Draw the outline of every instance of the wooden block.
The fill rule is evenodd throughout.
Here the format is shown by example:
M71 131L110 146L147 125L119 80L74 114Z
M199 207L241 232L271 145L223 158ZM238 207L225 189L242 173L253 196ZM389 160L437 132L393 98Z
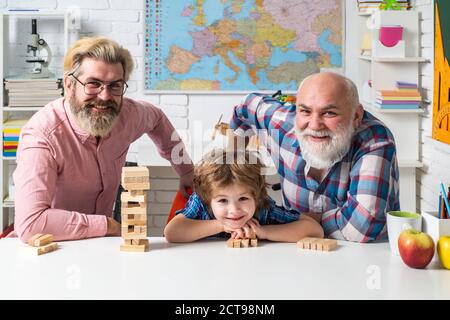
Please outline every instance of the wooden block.
M306 237L302 239L297 242L298 247L304 249L310 249L310 243L313 238Z
M149 171L147 167L123 167L122 170L122 176L125 177L132 177L149 176Z
M134 231L135 234L139 234L145 237L147 236L147 226L135 226Z
M122 207L120 208L142 208L147 209L147 202L122 202Z
M337 241L334 239L324 239L323 244L323 251L331 251L337 248Z
M122 183L123 188L129 191L136 190L149 190L150 188L150 183L148 182L144 183Z
M231 239L231 238L227 240L227 245L228 247L237 248L256 247L257 247L257 238L249 239L250 238L240 239Z
M145 202L122 202L122 208L147 208L147 203Z
M302 249L312 250L319 251L330 251L334 250L337 246L337 241L333 239L311 238L307 237L302 239L297 242L297 246Z
M316 248L314 248L318 251L323 251L323 242L321 241L317 241L316 244Z
M34 246L34 241L41 237L42 236L44 235L40 233L38 233L36 234L30 238L29 238L27 242L30 246Z
M128 245L132 245L134 240L135 239L124 239L125 244Z
M40 255L57 250L58 246L56 242L54 242L41 246L37 247L37 255Z
M309 240L312 238L306 237L302 239L297 242L297 245L303 249L309 249Z
M297 242L297 247L303 249L305 249L305 239L306 239L308 238L303 238L298 241Z
M136 245L134 244L130 245L124 244L121 245L120 248L121 251L132 252L144 252L149 251L149 243L148 239L140 239L139 242L140 243Z
M142 202L147 203L147 193L144 191L140 191L144 194L134 195L133 195L129 192L122 192L121 195L121 201L122 203L133 202Z
M150 182L150 180L148 176L141 176L137 177L123 177L122 182L125 183L143 183Z
M53 235L51 234L46 234L34 240L33 244L31 245L37 247L44 246L53 242Z
M144 229L139 229L140 232L136 232L134 228L133 227L130 231L130 228L122 226L121 233L121 237L124 239L141 239L146 238L147 234L146 233L147 230L145 226L145 232Z
M123 214L127 214L142 215L146 215L147 213L147 208L142 208L139 206L135 207L125 208L121 208L122 215Z
M143 190L130 190L127 192L131 195L130 196L134 197L139 196L146 194L147 194L147 191Z
M312 250L317 250L317 245L320 241L319 240L321 239L311 239L309 242L309 249Z
M122 213L121 217L121 221L122 225L147 225L147 214L124 214Z
M126 240L124 241L128 241L132 242L128 244L134 245L140 245L140 243L142 239L132 239L130 240ZM129 243L125 243L127 244Z
M139 202L139 207L142 208L147 209L147 204L149 203L145 202Z

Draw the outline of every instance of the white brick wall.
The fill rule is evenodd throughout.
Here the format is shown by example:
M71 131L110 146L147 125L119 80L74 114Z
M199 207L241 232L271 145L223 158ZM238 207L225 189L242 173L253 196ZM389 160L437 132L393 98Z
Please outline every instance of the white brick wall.
M417 204L418 210L437 210L439 191L439 182L450 185L450 145L442 143L431 138L432 124L434 63L434 6L432 0L415 0L415 5L417 9L421 14L422 45L421 52L422 56L427 58L430 62L421 64L420 71L422 88L425 99L429 102L426 106L426 111L421 118L421 153L424 166L417 170Z
M130 50L136 61L136 67L129 82L128 96L145 100L160 106L177 129L187 129L193 135L194 125L201 125L203 131L214 126L221 113L225 122L231 117L232 107L240 101L243 95L189 95L185 94L169 95L144 95L142 91L143 85L143 52L142 48L143 36L143 0L76 0L35 0L31 1L11 0L0 0L0 9L21 8L57 9L62 10L74 5L78 6L81 10L81 26L80 35L95 35L99 34L113 38ZM450 163L450 146L435 141L430 138L431 130L431 104L422 119L422 156L425 166L418 171L418 208L427 210L436 208L438 193L436 183L440 180L450 185L450 173L445 164ZM152 189L149 193L149 235L161 235L170 206L170 199L178 185L177 177L170 168L159 168L151 168L151 176ZM433 8L431 0L416 0L415 4L422 13L422 28L423 32L422 49L422 55L433 61ZM425 63L421 68L421 84L425 91L424 95L427 100L432 101L433 77L433 63ZM47 40L55 47L53 51L60 54L58 64L62 63L60 40L60 34L52 34L50 29L45 34ZM13 45L18 53L18 59L23 59L20 53L24 45L18 40ZM348 42L345 52L351 52L357 49L350 47L359 44ZM26 39L28 26L21 33L19 39ZM61 72L61 65L56 66L52 69ZM45 24L40 24L37 29L46 28Z

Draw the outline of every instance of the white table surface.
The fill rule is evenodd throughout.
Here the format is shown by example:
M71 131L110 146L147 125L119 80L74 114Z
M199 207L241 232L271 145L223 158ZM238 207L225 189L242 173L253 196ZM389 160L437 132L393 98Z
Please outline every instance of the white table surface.
M17 239L0 239L0 299L215 299L267 299L271 300L290 299L450 299L450 270L442 269L438 261L433 261L426 269L418 270L407 267L398 256L392 255L387 243L363 244L340 242L336 252L320 252L298 249L295 244L266 242L260 241L259 247L236 249L226 247L225 240L207 240L186 244L169 244L162 238L150 238L150 251L145 253L120 252L121 238L96 238L84 240L59 242L60 249L54 252L38 256Z

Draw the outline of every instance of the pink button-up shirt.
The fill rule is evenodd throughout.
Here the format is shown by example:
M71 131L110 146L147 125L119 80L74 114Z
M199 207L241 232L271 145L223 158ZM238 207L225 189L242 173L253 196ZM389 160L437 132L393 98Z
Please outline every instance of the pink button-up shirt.
M50 103L31 118L21 131L19 147L17 154L17 167L13 175L16 190L15 203L15 231L20 238L25 241L35 233L52 233L56 240L80 239L105 235L107 230L107 217L111 216L120 181L121 171L124 164L129 145L146 132L157 147L161 156L169 161L180 176L194 169L191 163L175 164L171 158L172 149L183 142L171 140L174 128L160 109L148 103L124 98L122 108L118 120L109 134L97 142L96 138L83 131L77 124L66 99L62 98ZM180 152L174 152L179 155L185 153L184 144Z

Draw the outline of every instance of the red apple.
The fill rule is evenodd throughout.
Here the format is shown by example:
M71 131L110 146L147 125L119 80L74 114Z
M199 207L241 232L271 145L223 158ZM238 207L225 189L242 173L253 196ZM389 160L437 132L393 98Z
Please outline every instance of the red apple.
M435 249L433 239L427 234L414 229L408 229L403 231L400 235L398 239L398 246L400 255L404 263L410 267L415 268L425 268L430 262L433 257Z

